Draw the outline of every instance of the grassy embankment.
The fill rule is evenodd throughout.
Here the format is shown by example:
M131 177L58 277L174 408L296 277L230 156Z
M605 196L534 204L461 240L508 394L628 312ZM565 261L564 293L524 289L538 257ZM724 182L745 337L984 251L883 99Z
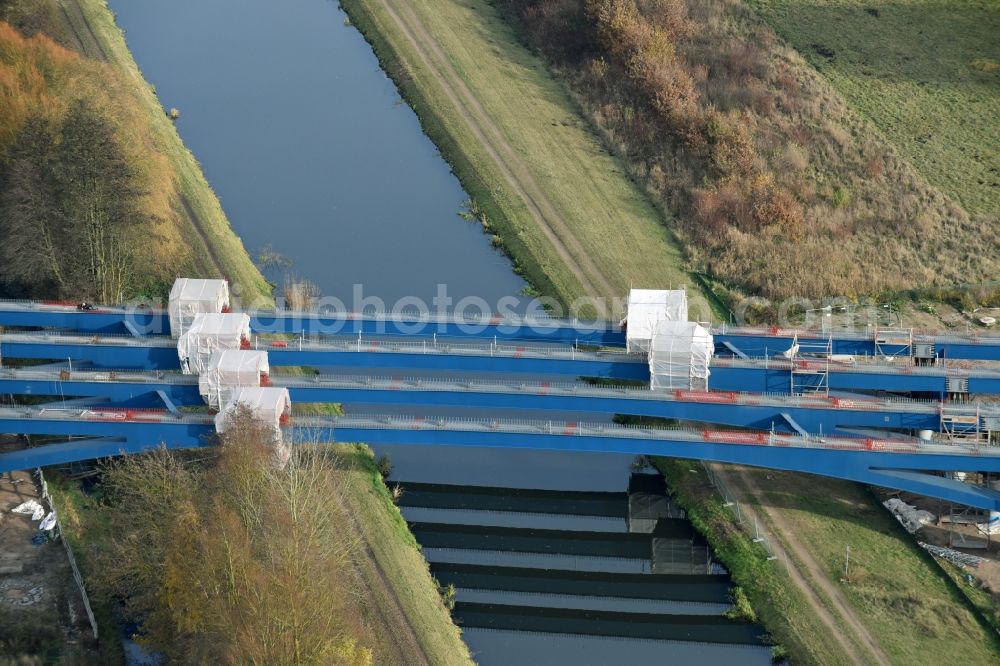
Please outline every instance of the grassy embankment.
M874 296L995 279L1000 273L997 262L969 249L990 245L994 234L987 219L961 207L963 200L929 182L905 152L884 134L740 0L495 0L531 47L538 50L635 177L673 218L692 264L714 277L734 300L748 295L770 299ZM993 100L976 107L985 114L972 125L988 123L998 95L980 87ZM996 154L996 129L979 136L988 144L972 154ZM814 35L832 30L828 20L811 23ZM944 79L939 86L947 97L956 90ZM844 31L843 42L856 42L855 31ZM965 41L970 51L978 48L975 34ZM934 57L947 48L924 50ZM815 47L827 55L824 40Z
M608 152L580 116L568 94L546 73L543 62L518 44L510 28L487 3L432 0L416 3L385 3L380 0L346 0L341 4L372 45L384 66L418 114L426 132L442 152L483 215L487 232L495 234L494 243L502 244L526 279L543 293L568 304L580 296L623 297L631 285L647 287L695 286L679 247L645 194L628 178L620 161ZM704 297L693 287L690 294L702 318L711 315Z
M180 233L192 250L195 271L205 275L222 275L228 278L236 292L249 304L270 296L272 290L254 265L241 240L232 230L218 199L208 183L193 153L186 147L156 96L154 88L145 81L129 50L123 33L114 21L114 17L104 0L68 0L69 4L77 1L88 26L80 26L77 30L90 30L106 58L130 78L143 106L148 112L151 125L158 140L157 147L169 160L174 172L176 190L173 207Z
M350 452L355 464L345 474L346 496L369 548L395 594L429 661L433 664L457 664L469 665L473 663L459 630L452 621L417 543L382 479L371 451L368 447L358 445Z
M861 486L818 477L746 469L764 491L760 502L771 511L779 510L822 567L823 574L838 585L893 664L931 664L947 662L956 651L969 656L970 662L989 663L1000 653L996 635L973 610L953 580L900 527ZM688 461L657 459L656 463L697 528L705 534L777 642L785 647L798 663L836 664L851 663L779 563L766 561L766 554L738 527L699 464ZM864 649L825 596L820 600L842 628L841 634L865 655ZM851 565L847 580L843 582L846 547L851 547ZM773 534L771 524L761 528Z
M863 114L927 180L959 201L980 223L996 229L1000 207L1000 96L1000 42L995 38L1000 30L1000 6L990 0L958 0L946 3L930 3L919 0L889 2L861 0L747 0L780 36L792 44L853 107Z
M40 114L57 127L71 100L83 98L96 107L114 127L115 135L136 178L135 186L144 192L140 213L147 219L134 233L134 266L129 291L140 296L163 297L175 275L226 276L234 286L234 291L250 301L270 298L270 289L229 224L222 209L192 154L186 149L150 85L143 78L104 0L70 0L60 3L50 0L34 3L23 0L9 0L0 4L0 16L9 19L16 28L35 36L22 47L12 35L0 63L7 66L0 88L11 104L11 110L0 123L0 132L9 144L27 118ZM71 253L65 260L75 260Z

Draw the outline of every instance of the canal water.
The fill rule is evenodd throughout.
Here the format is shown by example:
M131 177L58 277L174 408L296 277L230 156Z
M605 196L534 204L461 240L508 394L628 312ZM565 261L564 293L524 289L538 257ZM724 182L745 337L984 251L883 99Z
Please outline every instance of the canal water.
M291 260L293 272L349 304L359 284L364 296L379 298L389 308L400 299L416 297L429 302L444 289L452 300L478 296L491 303L518 294L525 284L477 225L459 217L466 195L365 42L332 0L109 0L134 56L165 107L179 108L178 129L215 189L237 234L254 257L265 247ZM630 456L426 447L383 447L393 461L394 477L408 481L560 490L623 491L629 480ZM769 651L759 647L712 646L658 641L467 629L464 636L480 664L606 663L669 659L677 663L768 663ZM550 516L542 526L573 530L572 521L560 526Z

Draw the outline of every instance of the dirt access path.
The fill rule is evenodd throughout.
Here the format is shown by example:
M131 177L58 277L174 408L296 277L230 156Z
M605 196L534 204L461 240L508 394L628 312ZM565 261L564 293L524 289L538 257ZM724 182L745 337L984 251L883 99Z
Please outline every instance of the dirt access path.
M374 623L378 625L375 633L381 640L380 644L389 654L375 654L376 663L384 663L386 658L391 659L390 663L402 666L429 666L430 662L398 597L368 541L366 533L348 502L340 493L335 493L334 498L338 503L350 534L345 535L347 541L359 545L351 560L351 564L355 576L370 603ZM344 483L358 482L345 476Z
M526 163L504 136L500 128L485 111L478 99L457 72L444 52L409 3L392 0L379 0L385 11L411 46L427 72L433 77L514 192L524 203L537 224L562 260L582 286L587 296L598 298L615 296L619 291L591 259L575 237L570 226L560 214L530 171Z
M841 646L852 661L859 664L872 663L889 666L892 662L847 601L840 589L833 583L809 550L796 537L794 530L784 519L780 511L769 511L764 504L764 494L750 475L722 465L713 465L713 470L742 504L742 509L749 518L770 526L779 537L782 545L793 556L785 559L786 567L792 580L802 593L809 605ZM824 597L866 650L867 654L860 653L856 645L847 640L837 620L824 602ZM756 506L751 503L751 497L759 502Z

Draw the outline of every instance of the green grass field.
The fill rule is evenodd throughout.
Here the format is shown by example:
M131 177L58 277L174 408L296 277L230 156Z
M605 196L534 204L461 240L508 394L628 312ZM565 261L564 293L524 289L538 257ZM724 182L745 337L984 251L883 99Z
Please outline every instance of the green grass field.
M1000 644L995 633L983 626L953 582L862 485L810 475L774 472L770 470L748 469L744 474L756 478L756 485L763 490L762 503L769 507L777 507L798 537L821 564L826 575L835 583L843 578L847 546L851 548L851 562L847 581L840 586L850 603L886 653L898 664L943 664L960 654L971 663L993 663L1000 658Z
M688 517L699 531L706 536L716 556L729 570L734 582L743 589L759 619L769 631L774 641L790 652L796 664L848 665L850 661L816 615L809 607L805 598L781 566L768 560L766 551L751 540L736 524L733 516L713 486L699 463L673 459L654 459L654 464L664 475L679 504L687 511Z
M564 89L548 73L543 62L518 42L511 28L487 1L425 0L408 6L447 56L447 60L503 136L492 143L507 143L525 167L526 177L536 182L570 229L571 236L613 288L599 295L622 298L631 285L653 288L686 286L706 317L710 312L692 277L686 273L683 255L645 193L626 176L622 163L604 149ZM425 128L483 211L526 277L543 292L567 303L587 293L532 218L523 200L511 191L490 155L448 98L448 94L388 14L381 0L345 0L342 5L373 45L383 63L420 116Z
M995 0L954 0L950 2L855 0L747 0L763 18L829 80L845 99L872 123L928 181L961 203L972 214L995 219L1000 206L1000 71L1000 6Z
M984 627L951 577L918 546L862 486L817 476L748 469L743 474L752 475L765 495L761 502L770 511L779 511L811 553L821 563L824 573L845 592L845 597L894 664L950 664L954 654L962 654L967 663L993 663L1000 655L1000 645L994 632ZM740 530L698 462L659 459L655 461L697 528L705 533L717 555L728 566L736 583L742 586L762 621L779 643L790 650L796 664L850 664L779 563L766 561L766 553ZM842 583L847 545L851 548L851 564L848 582ZM844 635L855 642L847 627Z

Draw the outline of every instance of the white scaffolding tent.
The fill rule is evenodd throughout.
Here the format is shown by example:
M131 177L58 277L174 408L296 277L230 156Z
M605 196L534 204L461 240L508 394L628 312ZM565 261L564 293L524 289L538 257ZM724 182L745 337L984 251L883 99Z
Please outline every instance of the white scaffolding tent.
M248 410L254 419L273 430L273 441L276 463L282 467L290 458L290 449L283 439L281 427L287 423L291 416L291 402L288 390L284 388L266 387L244 387L235 389L229 401L223 409L215 418L216 431L221 434L230 430L233 425L232 418L240 407Z
M267 351L235 350L226 349L213 352L205 368L199 376L199 391L206 403L212 408L217 410L228 403L235 388L268 386L269 365Z
M197 313L185 333L178 338L177 347L181 367L183 374L201 374L206 368L214 352L218 350L239 349L249 345L250 335L250 317L242 313L223 313L217 314Z
M219 279L200 279L178 278L173 285L169 296L168 311L171 334L173 338L179 338L189 327L197 313L222 313L230 308L230 298L228 281Z
M688 318L688 304L685 290L666 290L630 289L627 313L623 323L626 327L626 343L628 352L648 352L655 327L659 321L673 321L686 322Z
M694 322L679 322L664 320L658 323L654 330L649 349L649 364L652 390L665 389L708 390L709 367L714 351L714 342L711 333L705 328Z

